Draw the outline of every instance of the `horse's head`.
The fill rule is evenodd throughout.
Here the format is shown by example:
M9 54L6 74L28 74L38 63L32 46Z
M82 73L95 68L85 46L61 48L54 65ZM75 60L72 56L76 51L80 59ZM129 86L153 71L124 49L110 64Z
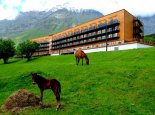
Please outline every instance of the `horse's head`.
M88 59L87 55L85 55L86 63L88 66L89 64L89 57Z
M89 59L87 59L86 62L87 65L89 65Z
M36 84L37 73L32 73L32 84Z

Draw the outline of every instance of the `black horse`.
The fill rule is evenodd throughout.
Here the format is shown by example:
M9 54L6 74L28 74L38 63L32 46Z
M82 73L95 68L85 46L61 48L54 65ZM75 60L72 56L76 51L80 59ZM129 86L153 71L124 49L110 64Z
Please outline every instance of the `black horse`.
M53 92L56 97L57 103L56 109L57 111L59 107L60 109L60 97L61 87L60 82L55 79L51 79L49 80L44 78L36 73L33 73L32 76L32 83L34 84L38 83L37 84L40 89L41 96L40 97L41 102L42 102L43 96L43 91L46 89L52 89Z

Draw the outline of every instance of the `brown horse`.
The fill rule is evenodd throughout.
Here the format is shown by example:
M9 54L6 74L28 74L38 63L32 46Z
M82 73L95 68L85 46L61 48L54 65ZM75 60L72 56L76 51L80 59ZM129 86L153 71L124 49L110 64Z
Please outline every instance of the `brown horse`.
M86 54L80 49L79 49L75 52L76 62L77 66L78 65L81 58L82 60L82 66L83 64L83 58L85 58L87 66L88 64L89 66L89 60Z
M40 97L41 102L42 104L43 95L43 91L46 89L52 89L53 92L56 97L57 103L56 111L57 110L58 110L60 106L60 97L61 87L60 82L55 79L53 79L49 80L44 78L36 73L33 73L32 76L32 82L33 84L37 84L40 89L41 96Z

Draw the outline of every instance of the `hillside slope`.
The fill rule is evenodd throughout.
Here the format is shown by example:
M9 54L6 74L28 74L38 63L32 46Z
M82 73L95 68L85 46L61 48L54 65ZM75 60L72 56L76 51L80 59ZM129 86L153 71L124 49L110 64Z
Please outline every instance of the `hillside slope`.
M34 58L31 62L26 62L26 59L12 59L8 65L4 65L0 59L0 93L1 91L0 105L4 104L3 103L11 93L19 89L23 88L28 90L40 96L39 91L37 86L32 85L31 76L31 72L37 72L44 76L50 78L54 78L58 79L61 83L62 87L61 99L61 103L64 107L64 109L59 111L55 111L55 108L49 108L43 109L39 108L33 109L29 109L22 111L22 114L52 114L69 114L124 114L122 115L131 114L148 114L152 115L155 114L155 77L155 59L154 61L155 53L155 48L149 48L145 49L140 49L121 51L102 52L96 53L92 53L88 54L90 61L90 65L75 65L75 57L72 55L67 55L57 56L49 57L51 56ZM49 104L56 104L55 98L52 92L49 90L44 92L44 103ZM4 114L1 110L0 113Z
M149 41L151 41L155 43L155 34L149 34L151 35L146 35L144 38L144 40Z

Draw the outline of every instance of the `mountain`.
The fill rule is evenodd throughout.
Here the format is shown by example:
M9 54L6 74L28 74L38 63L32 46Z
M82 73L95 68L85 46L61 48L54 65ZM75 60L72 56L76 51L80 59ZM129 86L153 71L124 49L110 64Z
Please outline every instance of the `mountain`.
M144 34L147 35L155 33L155 15L152 16L142 17L139 18L143 21L144 29Z
M16 18L15 20L4 20L0 21L0 37L5 38L12 38L19 42L26 39L30 39L38 37L45 36L59 32L71 27L75 26L82 23L95 19L103 15L99 12L94 10L69 10L65 8L61 8L63 9L54 10L44 11L38 12L40 11L21 12Z

